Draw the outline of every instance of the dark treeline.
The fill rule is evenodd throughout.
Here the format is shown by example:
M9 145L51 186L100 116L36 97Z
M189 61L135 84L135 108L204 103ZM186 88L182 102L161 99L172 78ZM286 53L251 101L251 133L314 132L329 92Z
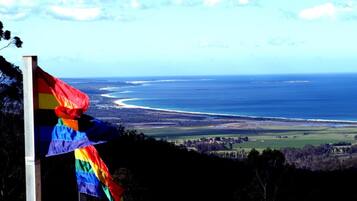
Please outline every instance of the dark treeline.
M280 151L267 150L260 154L256 152L251 152L246 160L241 161L226 159L185 150L185 149L163 141L158 141L131 131L124 132L120 129L121 136L117 139L108 143L96 146L113 174L114 178L126 188L125 200L129 201L142 200L154 200L158 201L177 200L237 200L255 201L266 200L298 201L305 200L357 200L357 194L354 184L357 179L357 169L349 169L330 171L314 171L298 169L286 164L284 156ZM1 126L1 155L2 160L1 171L1 193L0 200L24 200L25 189L24 184L24 168L23 137L21 133L22 120L11 117L3 119ZM73 153L43 159L42 170L44 192L43 196L44 200L77 200L77 194L75 178ZM97 200L88 198L83 200Z
M25 200L24 194L25 190L25 171L24 146L23 123L23 119L21 114L6 114L0 111L0 201L15 200Z
M8 62L4 57L0 56L0 200L25 200L24 191L25 193L25 180L24 147L23 124L23 106L22 73L18 66L16 66ZM1 20L0 22L0 44L5 44L4 46L0 46L0 51L13 45L18 48L22 46L22 42L20 38L16 36L12 37L10 30L5 30Z
M349 169L330 171L314 171L299 169L286 164L285 158L281 151L267 150L260 154L255 151L250 152L248 158L242 161L225 159L210 155L201 154L194 151L189 151L185 149L163 141L158 141L128 130L117 139L108 143L96 146L101 155L106 162L114 176L126 189L124 200L129 201L140 200L171 201L180 200L190 200L195 201L199 200L256 201L267 200L271 201L334 200L355 200L357 196L353 183L357 178L357 169ZM74 176L73 153L46 159L44 163L47 170L45 174L46 185L45 198L52 200L68 200L70 195L76 197L76 186ZM82 199L86 200L96 200L94 199Z
M319 146L306 145L302 148L285 148L281 150L289 164L293 164L297 168L313 170L313 171L320 170L331 171L336 170L353 168L357 168L357 156L356 158L357 150L357 145L351 145L351 143L345 143L341 142L341 143L319 145Z

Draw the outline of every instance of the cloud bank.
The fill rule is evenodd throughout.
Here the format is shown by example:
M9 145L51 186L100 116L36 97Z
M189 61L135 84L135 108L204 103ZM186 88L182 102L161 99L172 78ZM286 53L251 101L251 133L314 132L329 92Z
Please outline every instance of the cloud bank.
M99 8L75 8L67 7L55 6L51 6L49 12L52 15L57 18L67 20L86 21L99 19L103 17L101 14L101 9Z
M300 18L308 20L312 20L326 17L333 18L336 16L337 9L336 8L333 3L328 3L320 5L314 7L303 9L304 10L300 11L299 16Z
M190 7L194 6L213 7L221 5L227 6L240 5L247 5L251 4L251 0L123 0L119 1L111 0L39 0L0 0L0 17L4 17L8 19L15 20L23 19L32 15L41 15L41 17L49 16L61 20L84 21L91 21L95 20L112 19L118 20L122 19L121 14L130 11L142 9L148 9L173 6L185 6ZM107 11L111 9L111 12Z
M355 15L356 17L357 15L357 9L356 4L352 1L346 1L344 2L331 3L327 3L304 9L299 12L298 15L299 18L305 20L309 20L328 19L340 19L338 20L353 19Z

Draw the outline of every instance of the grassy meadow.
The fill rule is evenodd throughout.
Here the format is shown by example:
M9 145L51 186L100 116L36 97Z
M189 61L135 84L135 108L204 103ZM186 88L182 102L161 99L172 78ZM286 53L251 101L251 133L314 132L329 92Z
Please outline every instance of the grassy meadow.
M179 144L185 140L192 140L201 138L222 137L243 137L247 136L250 140L247 142L234 144L232 148L236 150L245 149L264 149L266 148L279 149L287 147L291 147L300 148L306 145L318 145L342 142L357 143L355 137L357 134L357 127L350 126L344 127L318 126L314 127L308 126L265 126L254 129L217 129L213 127L205 126L207 127L176 127L154 128L138 128L139 131L151 136L178 143Z

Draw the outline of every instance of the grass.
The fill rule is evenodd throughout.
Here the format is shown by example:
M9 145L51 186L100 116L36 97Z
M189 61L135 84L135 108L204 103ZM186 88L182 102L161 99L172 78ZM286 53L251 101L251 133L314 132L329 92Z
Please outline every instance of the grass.
M196 139L204 137L240 137L249 136L249 142L242 143L233 145L233 148L237 150L244 149L253 149L251 148L261 149L270 148L275 149L279 149L287 147L294 147L298 148L307 145L317 145L341 142L357 143L354 137L357 135L357 127L324 127L294 126L267 126L256 129L247 130L245 129L240 130L238 129L215 129L211 127L177 127L155 128L138 129L148 135L172 141L181 142L179 141Z

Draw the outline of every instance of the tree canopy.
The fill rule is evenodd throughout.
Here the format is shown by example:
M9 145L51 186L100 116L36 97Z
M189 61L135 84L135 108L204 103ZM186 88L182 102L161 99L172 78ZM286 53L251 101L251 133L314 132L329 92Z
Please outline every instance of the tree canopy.
M4 57L0 56L0 112L7 112L18 113L22 111L22 99L23 94L22 79L22 73L19 67L14 65L7 61ZM7 47L13 45L18 48L22 47L23 42L21 40L18 36L11 37L11 32L8 30L3 31L3 25L0 20L0 41L7 41L6 45L0 48L2 50Z
M21 48L23 43L19 37L17 36L11 37L11 32L8 30L4 30L3 24L0 20L0 41L4 41L3 40L7 41L7 44L0 48L0 50L2 50L13 45L18 48Z

